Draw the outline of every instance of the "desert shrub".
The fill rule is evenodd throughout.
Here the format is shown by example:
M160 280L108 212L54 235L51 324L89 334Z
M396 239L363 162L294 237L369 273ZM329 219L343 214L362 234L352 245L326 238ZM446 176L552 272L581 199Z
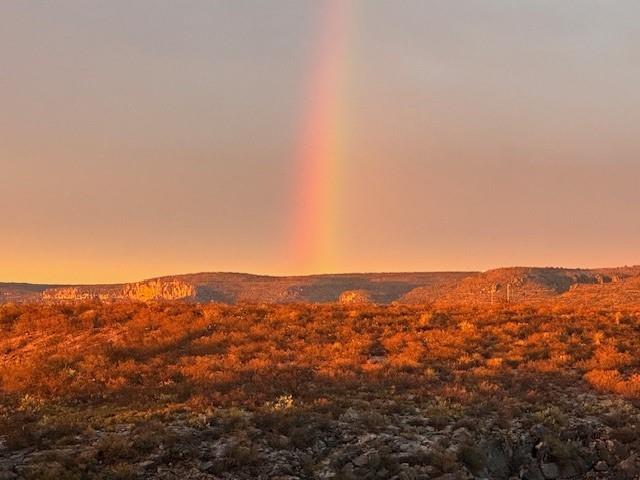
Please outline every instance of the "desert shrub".
M10 330L13 326L14 323L20 314L20 310L16 304L12 303L6 303L4 304L0 304L0 328L5 331Z
M131 433L131 447L138 452L145 453L149 453L161 447L172 447L176 442L176 437L172 432L168 431L162 423L158 421L151 421L138 424Z
M457 453L458 459L465 465L467 466L472 473L479 475L486 466L487 460L485 453L482 449L472 444L464 444L459 447Z
M38 418L31 414L21 412L17 412L11 415L3 415L0 419L0 433L4 436L6 447L10 450L18 450L39 444L41 439L40 430L37 423Z
M507 398L516 403L554 402L555 389L571 385L635 399L640 398L638 314L628 313L616 324L613 313L565 309L555 314L551 305L525 309L446 308L425 312L424 308L403 306L281 305L214 305L115 303L88 302L69 305L1 305L0 322L3 334L0 340L0 384L5 404L37 419L55 402L79 405L182 405L194 411L218 410L212 421L220 435L247 424L243 416L230 416L232 409L259 412L291 394L294 404L280 410L304 417L307 405L335 418L356 401L393 397L391 404L368 409L363 419L372 430L385 428L389 415L403 415L419 402L433 427L443 428L464 417L463 408L477 407L477 415L495 415ZM316 427L289 423L285 419L271 418L273 431L283 431L301 446L306 431L313 437ZM25 444L47 435L39 421L25 419L26 430L14 433L14 445ZM154 433L139 433L139 451L155 448ZM437 406L434 398L449 399L448 407ZM65 426L60 424L58 440L63 441ZM18 428L7 424L6 431Z
M99 440L96 446L97 453L96 455L98 459L112 463L121 460L132 458L133 454L132 443L127 435L117 434L109 434Z
M450 314L443 312L426 312L420 315L418 325L423 328L447 328L456 324L455 320Z
M625 379L618 371L612 371L594 370L584 375L587 381L600 391L616 393L626 397L635 399L640 398L640 374L634 374Z

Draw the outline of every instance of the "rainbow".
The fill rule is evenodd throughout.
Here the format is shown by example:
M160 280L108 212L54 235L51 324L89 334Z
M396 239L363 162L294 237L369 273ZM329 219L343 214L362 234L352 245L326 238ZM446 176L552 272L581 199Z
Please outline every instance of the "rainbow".
M348 10L352 0L322 0L322 18L305 102L301 136L296 157L297 172L294 199L295 210L292 240L293 245L292 256L297 271L312 272L326 272L331 270L337 250L336 239L339 210L338 200L339 192L340 165L343 159L343 131L342 119L343 92L345 81L345 63Z

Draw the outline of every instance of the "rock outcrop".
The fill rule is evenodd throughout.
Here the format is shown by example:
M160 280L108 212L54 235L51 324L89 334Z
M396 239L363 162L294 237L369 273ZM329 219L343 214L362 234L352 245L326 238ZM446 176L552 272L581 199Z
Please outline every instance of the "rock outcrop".
M196 298L196 287L188 283L174 279L155 279L129 284L110 286L76 286L52 288L45 290L42 294L43 301L73 301L94 300L111 301L126 300L143 301L192 299Z
M432 305L438 307L463 303L471 305L517 303L536 303L554 298L560 301L579 303L600 303L606 298L608 306L629 299L636 300L640 294L640 267L628 267L604 269L526 268L525 267L490 270L482 273L464 272L337 274L281 277L232 273L203 273L161 277L133 283L110 285L79 285L57 286L0 283L0 302L75 301L92 300L113 301L126 300L143 301L166 300L183 300L196 302L247 303L325 303L329 302L356 303Z
M162 279L156 279L130 284L126 284L122 290L122 296L127 299L143 301L160 300L171 300L192 299L196 297L196 286L179 280L173 279L166 280Z
M349 290L341 293L339 297L339 302L343 304L365 304L372 303L372 298L369 292L365 290Z
M121 286L71 286L67 287L57 287L46 289L42 294L42 300L47 301L71 301L94 300L111 301L124 299L121 290Z

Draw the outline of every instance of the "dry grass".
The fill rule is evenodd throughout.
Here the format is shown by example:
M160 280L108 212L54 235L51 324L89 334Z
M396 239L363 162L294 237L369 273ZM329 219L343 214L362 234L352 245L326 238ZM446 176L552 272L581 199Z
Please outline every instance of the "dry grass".
M490 391L495 395L511 395L550 376L558 384L580 382L583 377L593 387L632 398L640 397L638 366L640 348L638 315L627 311L622 322L620 312L556 313L545 310L426 311L415 306L349 307L332 305L236 306L169 304L111 304L87 303L70 305L4 305L0 310L0 323L2 327L0 381L5 397L21 403L28 399L92 402L170 399L183 402L196 399L215 406L257 406L285 394L309 400L332 394L344 394L355 389L388 389L420 395L462 396L458 400L474 401L474 397Z
M358 422L371 433L385 429L391 416L417 411L426 412L429 426L438 429L456 422L473 431L476 422L466 419L493 416L506 426L514 416L559 432L573 415L590 415L574 398L585 391L640 400L640 315L635 311L570 311L549 305L541 308L481 309L448 308L437 311L415 306L265 305L207 305L86 302L66 305L5 305L0 307L0 434L9 449L63 445L75 438L92 438L94 428L106 429L110 423L139 425L128 437L109 435L94 439L93 463L109 460L115 478L128 477L130 457L161 449L164 461L186 453L172 451L172 434L163 427L164 418L186 412L197 425L217 424L215 436L223 437L227 431L242 431L242 441L229 448L224 463L210 467L222 471L235 465L259 464L246 424L245 411L253 414L253 427L266 434L273 447L303 449L327 433L327 425L352 408L360 412ZM481 471L486 460L476 446L469 444L460 450L458 459L471 471ZM444 452L440 464L449 463Z

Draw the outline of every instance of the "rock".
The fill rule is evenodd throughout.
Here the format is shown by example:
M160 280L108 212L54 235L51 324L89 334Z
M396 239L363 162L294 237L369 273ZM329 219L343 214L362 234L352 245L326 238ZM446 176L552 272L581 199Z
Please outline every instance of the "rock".
M457 480L457 478L455 474L451 473L448 473L444 474L435 478L435 480Z
M417 474L415 470L406 464L402 464L400 473L398 475L398 480L416 480L417 476Z
M472 440L472 436L468 430L464 427L460 427L453 432L451 438L454 443L462 444L467 443Z
M360 421L360 415L358 411L357 411L353 408L349 407L340 415L339 419L341 422L350 423L354 423Z
M365 290L348 290L341 293L339 297L338 301L343 304L349 304L353 305L366 304L372 303L372 299L370 293Z
M537 464L532 464L525 468L522 474L521 478L525 480L544 480L544 477L540 469Z
M608 464L605 461L601 460L599 461L598 461L594 467L595 470L600 472L607 471L609 467L608 468Z
M580 454L573 458L571 462L576 469L577 469L579 474L583 474L591 470L594 465L598 459L594 451L590 450L583 450Z
M549 432L548 428L541 424L536 424L531 427L530 432L532 437L537 441L541 440L544 436L546 436Z
M196 290L194 286L185 282L175 279L156 279L125 285L123 289L123 296L130 299L143 301L158 300L174 300L188 298L193 298L196 294Z
M596 447L595 452L597 456L605 465L608 463L615 464L615 457L612 451L613 444L599 439L596 443Z
M556 479L559 477L560 473L558 465L554 463L543 463L540 467L541 472L545 479Z
M504 443L496 439L494 439L480 445L482 451L486 452L486 465L492 479L508 479L510 471L509 464L509 450Z
M629 454L629 448L625 445L623 443L619 442L615 441L617 442L614 442L612 450L615 457L620 458L626 458Z
M431 465L428 465L423 467L424 472L431 478L435 477L438 471L439 470L435 467Z
M638 458L636 454L632 454L626 459L622 461L617 465L616 470L626 479L631 479L635 478L640 474L640 470L637 465L637 460Z
M368 463L368 458L366 454L362 454L354 459L352 462L356 467L365 467Z
M523 436L517 444L513 447L510 461L511 467L519 468L525 465L530 461L531 457L531 453L534 448L534 444L532 440L529 436Z
M366 467L366 468L374 471L380 466L381 460L380 456L377 452L373 451L369 451L359 456L352 460L352 462L355 467L362 468Z
M198 467L199 470L203 472L208 472L214 469L215 464L211 461L205 461L203 462L199 462Z
M382 468L376 472L376 477L381 479L385 479L389 478L389 472L386 468Z
M104 300L137 300L141 301L164 300L176 300L196 297L196 287L186 282L176 279L166 278L168 279L155 279L118 286L114 285L100 286L56 287L46 289L42 294L42 299L46 301L68 301L93 300L97 299Z
M561 466L560 471L560 477L563 478L574 478L578 476L579 475L578 471L574 465L570 463L569 464L565 464Z
M290 443L290 439L287 436L283 435L278 435L273 441L274 445L278 447L280 449L287 449Z
M353 477L354 473L353 472L353 464L351 463L347 463L342 467L341 472L342 476L348 478L349 478Z

